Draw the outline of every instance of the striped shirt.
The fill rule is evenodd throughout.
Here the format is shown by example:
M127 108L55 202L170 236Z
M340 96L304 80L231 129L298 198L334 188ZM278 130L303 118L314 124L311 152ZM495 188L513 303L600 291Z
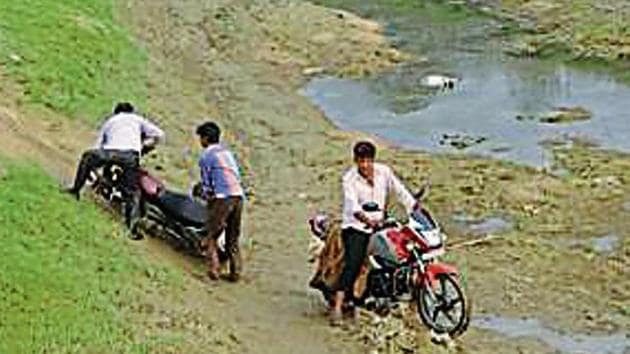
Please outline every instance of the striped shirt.
M244 192L241 183L241 178L238 164L233 154L221 144L214 144L207 147L202 154L199 163L204 197L226 198L232 196L243 196Z

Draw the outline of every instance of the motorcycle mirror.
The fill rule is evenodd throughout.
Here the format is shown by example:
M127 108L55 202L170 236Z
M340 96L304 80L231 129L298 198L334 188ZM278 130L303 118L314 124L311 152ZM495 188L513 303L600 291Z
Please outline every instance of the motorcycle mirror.
M380 210L378 203L377 203L373 201L369 201L371 202L367 202L362 205L362 210L366 212L375 212Z
M415 199L419 201L424 199L425 198L426 198L429 193L430 189L430 184L429 182L425 182L420 189L420 190L413 195Z

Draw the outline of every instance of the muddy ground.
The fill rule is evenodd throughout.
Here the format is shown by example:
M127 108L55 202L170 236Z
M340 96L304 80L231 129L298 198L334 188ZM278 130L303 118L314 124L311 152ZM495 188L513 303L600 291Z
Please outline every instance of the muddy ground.
M164 344L162 352L335 353L363 353L376 347L362 335L371 328L366 323L360 333L328 328L320 301L306 288L311 266L305 262L308 237L305 220L314 209L338 210L340 202L340 172L350 164L350 146L362 135L336 131L299 91L313 71L350 76L385 70L405 57L389 47L374 23L304 2L267 0L194 2L159 0L149 2L123 1L118 12L150 54L149 110L168 131L168 143L146 164L180 189L186 189L191 161L183 155L184 148L196 145L191 133L195 125L208 117L217 120L226 130L226 140L235 147L244 163L255 197L248 205L245 220L246 270L242 284L210 284L202 278L203 264L179 255L155 239L129 244L147 255L184 269L188 275L180 289L158 289L137 302L131 315L146 335L177 332L185 340L176 345ZM620 333L630 328L630 241L627 204L630 200L630 159L624 155L579 148L557 150L562 175L494 161L431 156L426 154L401 151L381 144L380 159L391 164L409 186L418 186L425 178L433 181L433 191L427 202L449 233L452 244L472 237L452 217L460 212L474 217L500 215L512 220L514 227L486 243L450 250L452 260L465 271L467 288L474 305L474 313L537 318L550 327L578 333ZM0 101L3 151L27 155L47 165L52 173L66 179L72 174L77 154L91 142L91 129L78 123L61 123L56 114L20 106L16 90L7 90ZM382 352L405 352L400 343L414 345L412 352L520 353L550 353L556 350L534 339L515 339L472 327L450 350L430 343L422 328L415 328L419 334L378 345ZM604 255L586 244L576 245L571 241L609 234L618 235L619 245ZM42 128L43 134L33 135L33 128Z
M574 59L613 61L615 65L627 68L630 51L630 30L627 25L630 18L630 5L627 1L607 0L603 1L583 0L556 0L552 1L536 0L468 0L467 3L476 7L484 12L508 21L518 27L518 35L508 50L516 55L533 56L557 55L560 51Z

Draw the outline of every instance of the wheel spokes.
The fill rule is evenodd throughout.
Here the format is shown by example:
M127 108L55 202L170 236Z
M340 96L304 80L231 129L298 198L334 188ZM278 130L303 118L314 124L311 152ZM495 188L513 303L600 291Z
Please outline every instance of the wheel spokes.
M441 293L435 296L439 298L440 304L435 308L434 319L438 317L437 313L442 312L447 320L453 325L459 323L453 317L450 311L459 303L463 301L462 297L457 294L455 299L451 300L449 298L448 283L451 281L446 277L439 277L440 287Z
M448 311L449 311L455 307L458 303L462 302L462 299L463 298L459 297L455 299L450 301L444 306L447 312Z
M432 282L427 281L421 299L422 307L420 310L421 317L427 326L441 333L442 332L450 333L457 330L464 322L466 307L466 300L456 280L450 275L442 274L438 274Z
M449 310L443 309L441 309L441 310L446 318L452 323L450 324L457 324L457 321L453 319L453 318L449 312Z
M432 317L432 322L436 324L437 318L440 312L442 312L441 308L441 304L440 306L436 306L433 312Z

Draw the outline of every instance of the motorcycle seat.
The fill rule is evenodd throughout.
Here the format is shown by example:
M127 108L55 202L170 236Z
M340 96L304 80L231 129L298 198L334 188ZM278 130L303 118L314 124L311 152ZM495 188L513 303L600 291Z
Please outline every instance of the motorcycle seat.
M163 210L170 216L187 226L204 227L206 222L207 216L206 207L202 204L192 199L188 195L165 190L158 196L158 201Z

